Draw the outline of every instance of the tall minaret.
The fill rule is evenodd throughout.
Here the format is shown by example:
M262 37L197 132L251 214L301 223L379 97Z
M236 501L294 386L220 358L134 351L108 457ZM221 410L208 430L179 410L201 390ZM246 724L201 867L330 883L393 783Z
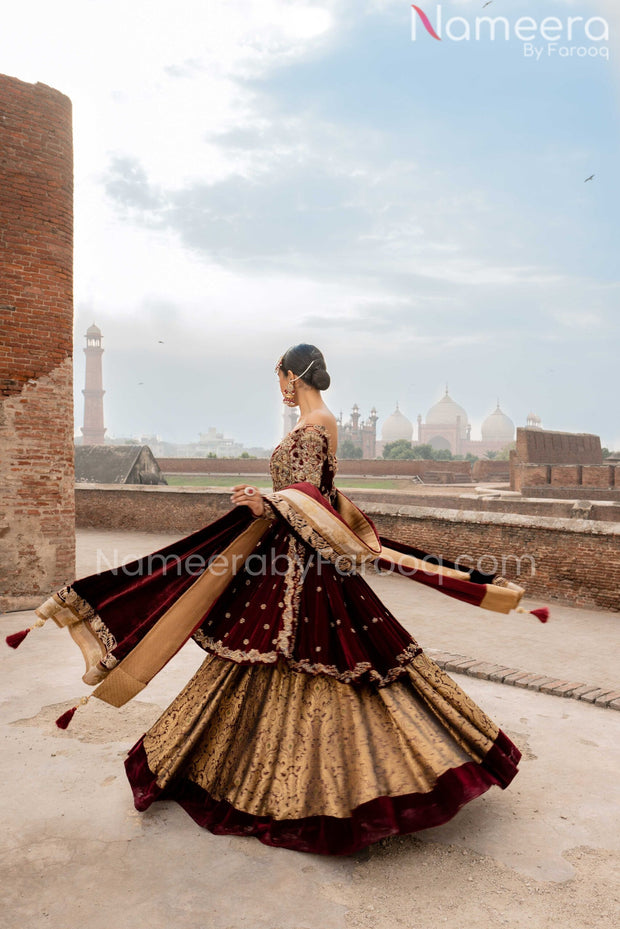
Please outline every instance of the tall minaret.
M86 358L85 381L85 388L82 392L84 396L84 424L81 430L83 434L82 445L103 445L105 432L103 412L103 396L105 392L102 388L102 364L101 357L104 351L101 345L102 334L99 328L93 323L86 331L86 347L84 351Z
M299 414L297 408L293 408L283 405L283 420L284 436L293 429L297 422Z

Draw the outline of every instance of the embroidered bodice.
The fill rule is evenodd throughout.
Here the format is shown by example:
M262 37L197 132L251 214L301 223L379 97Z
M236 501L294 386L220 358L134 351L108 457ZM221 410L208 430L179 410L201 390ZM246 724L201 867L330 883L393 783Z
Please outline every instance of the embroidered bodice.
M297 482L307 481L318 487L323 495L333 503L336 494L334 479L337 468L337 457L329 448L329 432L323 424L307 424L290 431L273 451L270 460L270 472L275 492Z

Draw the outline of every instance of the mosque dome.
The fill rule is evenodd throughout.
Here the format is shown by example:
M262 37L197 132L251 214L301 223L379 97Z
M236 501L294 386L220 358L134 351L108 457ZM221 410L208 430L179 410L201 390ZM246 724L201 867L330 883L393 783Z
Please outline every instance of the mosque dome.
M445 396L430 408L426 417L426 424L431 425L456 425L457 419L460 415L462 429L465 430L468 423L468 417L466 411L449 396L447 386Z
M413 423L399 410L398 403L394 412L387 417L381 429L381 439L383 443L388 443L400 440L412 441L413 433Z
M515 436L515 426L512 420L505 414L501 411L498 399L497 407L495 411L488 416L483 422L481 428L482 439L485 441L504 441L509 442L514 440Z
M101 337L102 334L100 329L94 323L87 328L86 335L88 337Z

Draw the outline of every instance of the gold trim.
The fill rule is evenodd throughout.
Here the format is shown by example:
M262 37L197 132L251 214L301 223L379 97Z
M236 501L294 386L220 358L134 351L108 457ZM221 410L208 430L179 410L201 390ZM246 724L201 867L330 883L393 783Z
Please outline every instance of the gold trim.
M203 616L239 570L260 539L270 527L270 521L258 517L221 552L198 578L172 605L133 649L109 674L93 693L97 698L117 707L121 706L142 690L176 653L189 638Z
M486 592L480 604L482 608L491 610L507 614L517 607L523 596L524 590L516 591L505 587L486 584Z
M85 683L92 685L99 683L103 678L119 662L111 653L117 645L116 639L94 608L70 586L65 586L56 592L35 610L35 614L43 620L51 618L61 628L68 628L70 634L82 652L87 668L82 678Z
M276 643L277 648L286 657L291 657L298 617L299 602L303 585L302 576L304 548L291 533L289 540L287 555L287 570L285 578L285 589L283 598L284 606L282 616L282 627L278 635Z
M270 503L309 545L345 573L372 559L382 559L396 566L402 566L431 575L459 580L472 583L468 572L426 562L418 558L381 545L374 529L362 512L343 494L338 491L336 508L342 517L347 520L345 525L320 503L298 490L290 488L268 495ZM511 588L500 585L476 585L477 592L484 586L485 590L479 607L497 612L507 613L516 608L523 596L525 590L514 584Z
M449 577L460 580L470 581L470 574L466 572L444 566L428 563L414 556L409 555L387 547L382 547L381 552L379 557L395 565L398 565L422 572L429 575L438 575L444 577Z

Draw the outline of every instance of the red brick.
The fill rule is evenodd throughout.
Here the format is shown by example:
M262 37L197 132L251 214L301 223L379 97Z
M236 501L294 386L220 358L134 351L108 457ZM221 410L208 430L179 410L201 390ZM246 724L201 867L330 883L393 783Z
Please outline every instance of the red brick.
M44 595L74 578L73 474L72 331L73 197L72 122L70 99L43 84L29 84L0 75L0 109L3 119L0 141L0 328L4 350L0 357L0 479L7 518L15 531L0 538L0 561L14 565L10 578L0 584L0 609L16 609L31 604L39 591ZM64 514L58 514L58 500L63 501Z

